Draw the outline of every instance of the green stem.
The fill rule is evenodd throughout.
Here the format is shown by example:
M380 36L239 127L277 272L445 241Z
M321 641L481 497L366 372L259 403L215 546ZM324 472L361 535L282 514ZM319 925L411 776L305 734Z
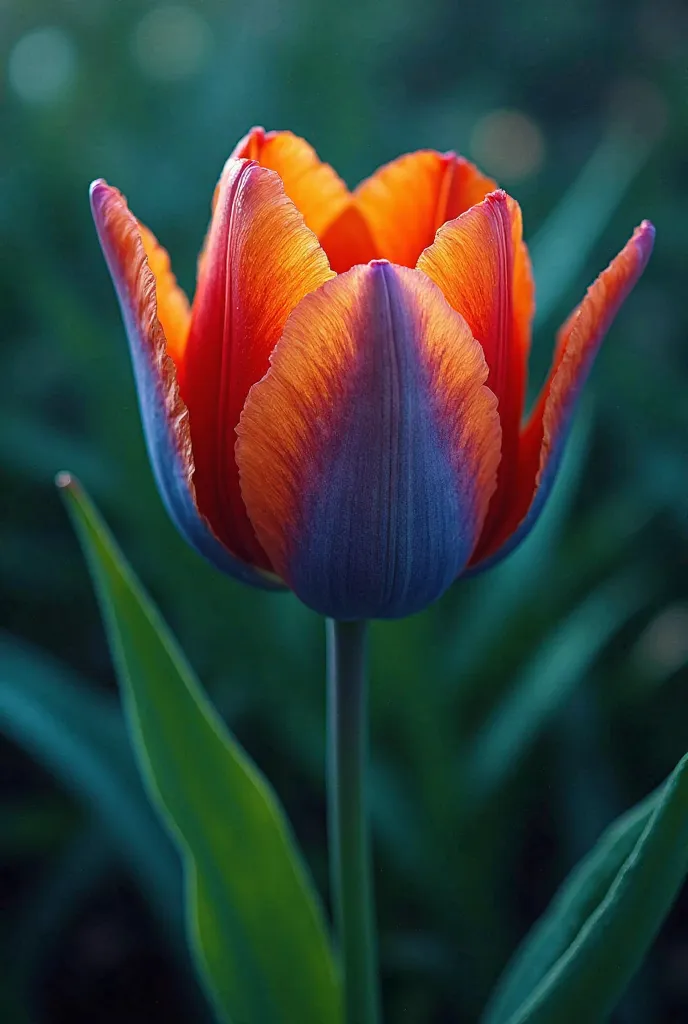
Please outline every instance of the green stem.
M346 1024L379 1024L380 1004L371 877L371 858L364 786L367 752L367 680L366 675L367 623L327 621L328 653L328 813L331 880L335 922L343 973Z

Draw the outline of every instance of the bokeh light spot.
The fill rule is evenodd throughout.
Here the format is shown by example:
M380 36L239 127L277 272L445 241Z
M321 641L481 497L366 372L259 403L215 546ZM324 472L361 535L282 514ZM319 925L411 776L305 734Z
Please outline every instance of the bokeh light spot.
M679 669L688 659L688 605L676 604L662 610L659 614L649 625L641 637L638 646L638 654L644 667L654 674L665 676Z
M173 81L194 75L203 68L211 47L211 32L208 24L200 14L187 6L170 4L155 7L142 18L135 31L133 41L134 54L142 72L150 78L162 81Z
M539 170L544 160L545 148L543 136L537 124L524 113L516 110L499 109L489 113L478 122L473 131L470 143L471 153L481 168L502 181L519 181L531 176Z
M9 55L7 72L10 86L23 101L37 105L47 105L59 100L69 91L76 77L77 59L74 43L64 31L55 27L43 27L28 32L17 41Z

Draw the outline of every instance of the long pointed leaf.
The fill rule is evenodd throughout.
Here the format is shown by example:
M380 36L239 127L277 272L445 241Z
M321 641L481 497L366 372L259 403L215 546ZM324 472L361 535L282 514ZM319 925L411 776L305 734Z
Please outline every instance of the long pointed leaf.
M605 1020L641 961L672 904L688 872L688 758L687 754L661 789L625 815L607 831L590 855L576 868L549 909L514 957L483 1018L483 1024L575 1024Z
M153 800L180 846L186 869L192 941L204 979L219 1016L239 1024L338 1024L341 1015L340 990L321 912L283 812L269 786L210 705L159 614L141 588L89 499L73 480L63 477L59 482L94 578L118 671L138 761Z

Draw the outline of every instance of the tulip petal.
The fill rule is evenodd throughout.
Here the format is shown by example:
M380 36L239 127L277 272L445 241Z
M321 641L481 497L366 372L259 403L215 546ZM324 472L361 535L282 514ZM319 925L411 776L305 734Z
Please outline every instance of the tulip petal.
M344 273L356 265L367 263L376 258L378 254L378 249L374 242L367 223L357 206L356 201L352 198L349 203L321 236L321 245L326 253L332 269L337 273Z
M321 162L313 148L304 140L288 132L267 132L262 128L253 128L237 146L232 156L252 159L279 174L284 184L286 194L303 215L306 224L318 237L333 270L337 273L350 269L355 264L368 262L376 257L377 253L367 224L345 184L330 165Z
M234 558L216 538L197 506L192 478L194 467L187 409L180 396L175 365L169 354L163 322L181 332L183 302L175 292L167 256L150 233L139 225L120 192L99 179L91 187L92 211L102 247L118 296L129 341L147 447L158 488L172 520L186 540L220 569L247 583L270 588L275 585L269 577ZM158 282L153 267L162 275Z
M441 595L468 561L479 533L495 486L501 436L495 398L484 384L488 372L481 350L462 318L449 307L438 289L419 272L379 262L353 268L305 298L291 315L272 358L270 371L250 392L239 424L237 450L243 498L257 534L275 569L303 601L317 611L341 619L403 616L419 610Z
M231 157L236 159L244 158L256 161L262 166L277 172L282 180L286 194L303 216L306 226L320 238L349 203L350 195L348 188L331 166L320 161L314 149L304 140L288 131L276 131L266 132L262 127L252 129L237 145Z
M520 425L524 404L528 355L534 306L534 291L528 254L522 239L522 222L519 205L499 189L440 229L434 243L420 255L417 267L439 286L450 305L465 318L474 337L481 342L489 369L488 385L498 398L502 435L502 454L497 489L490 508L486 530L498 519L514 487Z
M354 194L357 208L368 225L374 241L377 256L403 266L414 267L422 251L432 244L436 231L446 221L455 218L496 188L496 184L482 174L468 161L451 153L443 154L429 150L407 154L382 167L371 177L359 185Z
M166 339L167 352L178 368L181 364L188 337L190 322L190 309L187 296L178 285L172 269L168 253L158 242L152 232L139 222L138 227L150 270L155 280L157 316Z
M235 456L236 428L249 388L268 371L270 355L282 332L288 315L303 297L334 275L314 234L305 227L302 216L287 197L279 175L248 160L229 159L223 172L194 303L190 333L185 353L182 395L189 410L195 465L194 481L199 506L222 542L245 561L270 571L271 564L256 538L241 497Z
M553 485L560 463L578 397L591 368L600 345L621 306L644 270L653 247L655 231L651 223L645 220L635 231L628 243L588 290L585 297L559 332L553 366L520 440L516 486L513 502L491 535L485 532L470 563L482 570L502 559L524 539L537 520Z

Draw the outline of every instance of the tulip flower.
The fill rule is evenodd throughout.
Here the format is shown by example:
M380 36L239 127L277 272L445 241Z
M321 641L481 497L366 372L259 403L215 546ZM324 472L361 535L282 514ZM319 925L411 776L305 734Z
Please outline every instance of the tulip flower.
M210 227L199 262L196 294L191 307L172 274L167 253L129 210L121 193L99 180L91 187L94 218L127 326L148 449L158 485L171 517L187 540L221 569L249 583L268 587L286 585L315 610L339 620L405 616L435 601L460 575L482 569L504 557L533 528L555 478L578 395L606 331L649 259L655 230L645 221L591 288L559 332L552 369L529 416L524 420L527 364L534 307L533 283L518 204L463 157L429 151L411 153L385 166L351 192L310 146L290 133L253 129L231 154L216 188Z

